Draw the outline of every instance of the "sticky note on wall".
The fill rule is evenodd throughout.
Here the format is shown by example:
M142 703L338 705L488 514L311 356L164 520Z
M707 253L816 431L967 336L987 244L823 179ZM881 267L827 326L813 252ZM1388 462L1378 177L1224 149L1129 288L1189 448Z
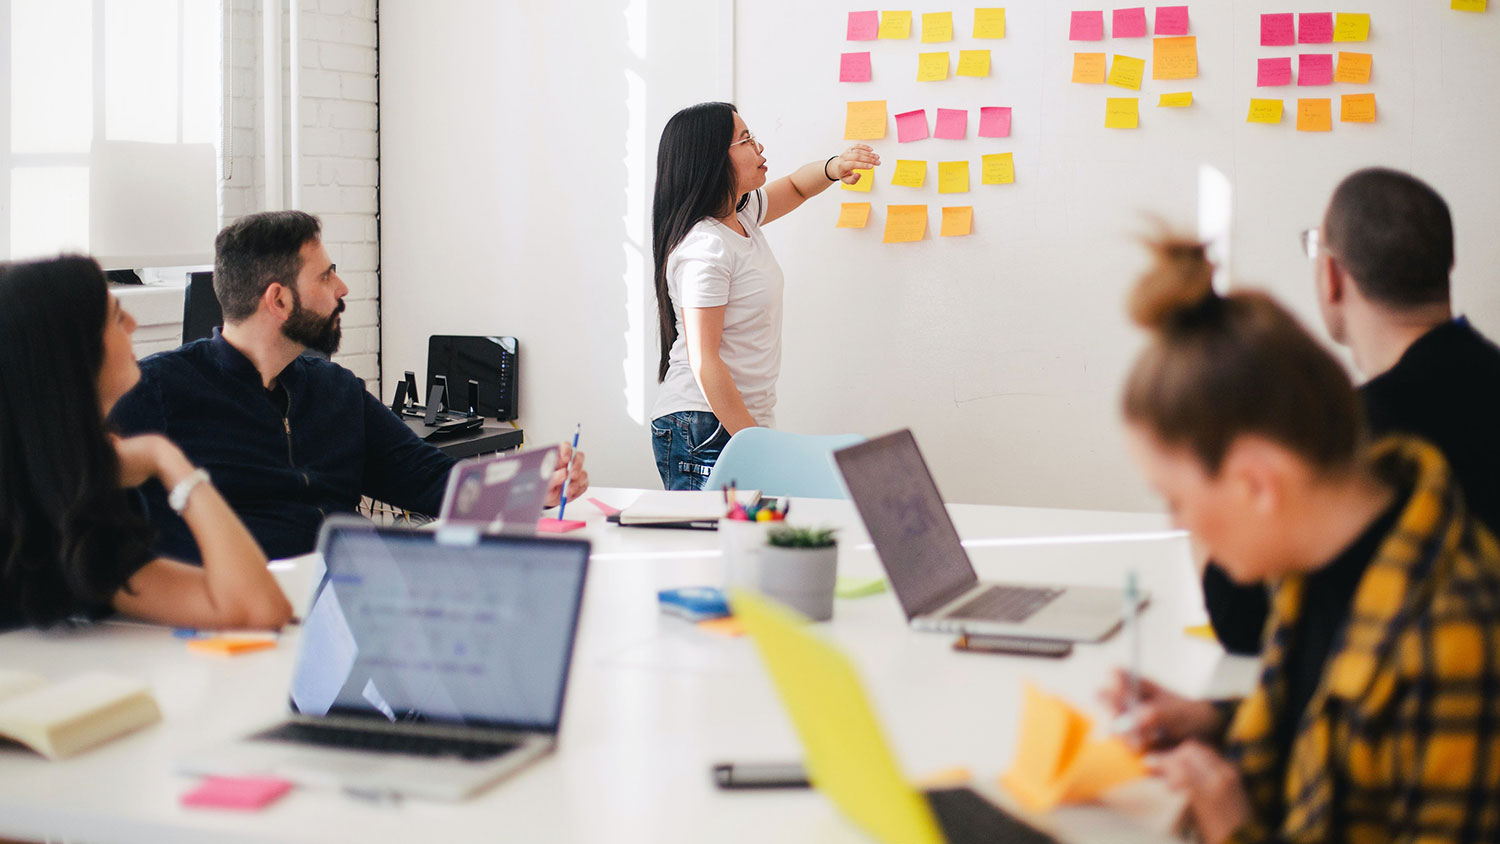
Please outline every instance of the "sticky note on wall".
M962 140L966 137L968 114L967 110L939 108L937 112L935 130L934 134L938 139Z
M850 203L842 203L840 215L835 228L864 228L867 224L871 209L871 202L852 202Z
M940 81L948 78L950 58L948 52L919 53L919 63L917 81Z
M1286 46L1293 45L1296 39L1294 17L1292 13L1261 14L1261 46Z
M1004 8L975 8L973 35L974 39L1003 39L1006 35L1006 17Z
M895 116L898 134L898 143L906 143L929 138L929 128L924 108L899 114Z
M959 60L956 72L956 76L973 77L989 77L991 60L991 50L984 50L961 50L959 54Z
M1333 83L1334 67L1332 54L1301 54L1299 60L1297 86L1316 86L1327 85Z
M1487 0L1452 0L1451 7L1454 10L1470 12L1485 12L1487 7Z
M1013 153L998 153L982 155L982 184L989 185L1011 184L1015 182L1015 171L1013 157Z
M1012 107L981 107L980 112L980 123L978 133L979 137L1000 138L1009 137L1011 132L1012 114Z
M966 159L962 161L939 162L939 193L963 193L969 191L969 163Z
M878 35L879 39L890 39L903 40L910 37L911 23L911 11L881 11Z
M1373 93L1345 95L1341 96L1341 121L1355 123L1372 123L1376 121L1377 115L1376 99Z
M1196 46L1196 36L1158 38L1153 41L1153 79L1164 80L1191 79L1198 77L1198 56Z
M1329 43L1333 41L1334 31L1334 25L1333 14L1329 12L1303 13L1298 16L1298 43L1305 44L1312 44Z
M1332 118L1331 99L1321 98L1314 99L1299 99L1298 104L1297 130L1305 132L1326 132L1332 130Z
M943 207L940 237L962 236L970 235L972 229L973 211L972 206L964 206L960 207Z
M1190 29L1189 6L1158 6L1156 9L1155 28L1154 34L1158 36L1172 36L1187 35Z
M892 179L892 184L905 187L920 188L924 184L927 162L923 160L898 160Z
M857 53L843 53L841 57L839 82L867 82L872 79L870 52L859 52Z
M874 185L874 178L873 169L866 170L856 170L852 172L858 175L857 181L851 185L849 182L841 182L841 189L844 190L869 193Z
M1192 92L1182 92L1178 93L1165 93L1160 95L1158 107L1170 107L1175 108L1190 107L1193 102L1193 96Z
M1369 83L1372 69L1372 55L1364 53L1340 52L1338 56L1337 64L1334 74L1334 81L1344 83L1365 84Z
M1104 39L1104 21L1102 10L1098 11L1072 11L1070 26L1070 40L1077 41L1100 41Z
M1107 76L1106 53L1075 53L1072 79L1073 83L1104 84Z
M886 132L886 100L876 101L849 101L846 107L846 120L845 139L856 140L873 140L884 139Z
M874 40L878 37L879 25L879 13L875 11L859 11L848 13L847 40L853 41Z
M1253 123L1278 124L1282 121L1284 107L1282 99L1251 99L1247 122Z
M883 239L885 243L912 242L924 240L927 221L927 205L888 205Z
M1135 38L1147 36L1147 19L1145 7L1132 7L1134 8L1114 9L1112 16L1111 37L1116 38Z
M1338 13L1336 17L1333 41L1338 42L1362 42L1368 40L1370 25L1370 15L1363 13Z
M921 42L926 43L932 43L947 42L953 40L953 19L952 12L939 12L935 13L923 13L922 18Z
M1276 57L1274 58L1262 58L1257 60L1257 87L1273 87L1290 85L1293 79L1291 57Z
M1137 129L1139 118L1139 98L1107 98L1105 127L1112 129Z

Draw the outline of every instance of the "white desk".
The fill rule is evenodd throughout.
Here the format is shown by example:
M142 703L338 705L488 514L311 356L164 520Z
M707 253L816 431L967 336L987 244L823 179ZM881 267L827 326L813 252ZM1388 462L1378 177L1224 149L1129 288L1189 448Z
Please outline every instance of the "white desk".
M294 631L277 649L229 659L194 655L164 630L108 625L77 633L0 635L0 664L60 679L88 669L110 670L146 679L163 706L164 722L62 763L52 763L18 750L0 750L0 838L63 838L101 842L498 840L564 842L858 842L866 840L815 792L720 792L712 787L707 769L713 761L797 758L799 745L749 640L715 637L656 610L657 588L717 582L720 570L716 533L614 527L587 501L577 501L567 514L586 519L595 546L558 753L466 803L370 805L331 791L299 789L263 812L247 814L181 808L177 799L194 783L173 773L172 760L191 748L243 733L282 714L297 636ZM1119 636L1061 661L955 653L947 636L909 632L890 591L875 597L837 601L834 621L818 627L854 656L904 768L914 776L955 765L969 766L981 791L1005 801L993 784L1013 753L1023 680L1032 679L1102 716L1093 696L1109 667L1124 662ZM1187 693L1219 693L1247 688L1253 679L1254 664L1224 657L1217 645L1183 635L1184 625L1202 621L1201 601L1183 538L1169 533L1161 516L1001 507L955 506L950 509L981 577L1117 585L1134 566L1153 597L1142 623L1147 673ZM849 503L796 500L792 520L841 525L841 574L879 575L879 564ZM1084 807L1059 810L1041 822L1068 841L1160 841L1110 809ZM595 489L590 495L619 506L634 499L631 490ZM1150 801L1153 785L1122 796Z

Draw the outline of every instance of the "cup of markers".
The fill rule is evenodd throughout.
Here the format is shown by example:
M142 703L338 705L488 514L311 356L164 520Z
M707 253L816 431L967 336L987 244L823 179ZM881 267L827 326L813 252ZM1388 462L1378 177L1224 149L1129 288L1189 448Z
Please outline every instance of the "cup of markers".
M732 483L723 490L725 513L719 521L718 529L724 566L724 585L726 589L738 587L759 588L759 551L766 543L767 530L776 522L784 521L791 505L784 497L777 503L765 498L747 506L736 497L736 485Z

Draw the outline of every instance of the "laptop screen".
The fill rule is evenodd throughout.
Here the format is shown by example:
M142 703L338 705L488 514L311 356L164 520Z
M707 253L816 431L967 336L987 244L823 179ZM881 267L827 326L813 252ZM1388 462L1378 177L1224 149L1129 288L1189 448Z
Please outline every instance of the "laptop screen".
M925 612L930 612L979 582L910 430L903 430L838 451L834 455L850 493L908 619Z
M335 715L521 730L555 731L559 724L590 548L586 541L480 535L471 529L424 532L349 523L325 528L322 549L327 571L305 621L291 692L292 711L311 716Z

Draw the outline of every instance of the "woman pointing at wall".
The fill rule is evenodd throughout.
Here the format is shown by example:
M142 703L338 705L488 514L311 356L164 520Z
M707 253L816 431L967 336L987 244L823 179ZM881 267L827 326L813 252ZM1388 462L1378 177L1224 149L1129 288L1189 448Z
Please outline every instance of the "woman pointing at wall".
M747 427L774 425L775 389L780 367L783 275L760 228L795 209L837 181L858 182L858 171L880 164L871 148L860 143L825 161L811 163L767 185L765 150L730 103L703 103L679 111L665 125L659 147L653 213L653 250L661 345L658 378L662 385L653 409L652 436L658 471L667 490L700 490L729 437Z

